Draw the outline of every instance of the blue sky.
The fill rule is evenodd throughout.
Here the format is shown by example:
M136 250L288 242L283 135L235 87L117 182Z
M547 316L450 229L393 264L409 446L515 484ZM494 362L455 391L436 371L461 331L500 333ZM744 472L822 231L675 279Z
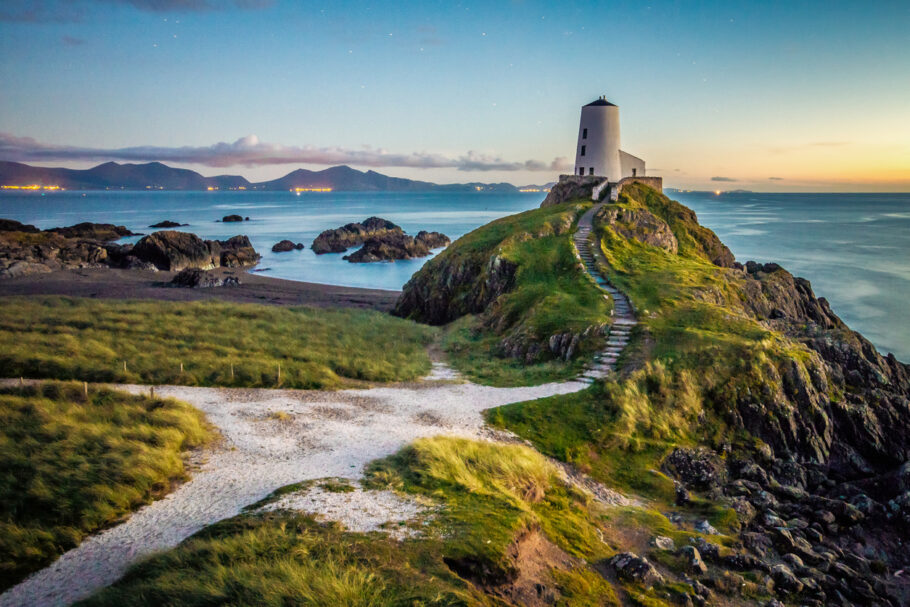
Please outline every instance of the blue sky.
M900 2L302 2L243 0L4 0L0 14L0 157L51 165L90 166L125 147L133 150L122 158L158 158L208 174L239 173L255 179L276 177L300 166L316 168L341 161L393 175L438 181L500 181L540 183L553 179L567 159L572 162L580 106L604 93L621 107L623 148L646 159L650 170L665 177L666 186L761 190L910 190L910 3Z

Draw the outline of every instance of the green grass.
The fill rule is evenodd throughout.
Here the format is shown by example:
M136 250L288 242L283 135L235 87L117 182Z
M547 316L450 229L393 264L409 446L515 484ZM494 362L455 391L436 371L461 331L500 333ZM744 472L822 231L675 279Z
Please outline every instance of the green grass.
M590 327L602 325L609 320L612 303L587 275L574 255L571 239L577 217L591 205L583 202L532 210L496 220L460 238L420 270L415 279L435 290L449 288L449 277L454 268L477 268L477 273L455 289L450 298L453 307L471 308L468 303L488 288L491 261L498 258L502 263L516 265L514 285L478 315L463 317L447 330L444 345L454 366L472 380L495 385L527 385L566 378L576 374L580 368L580 359L585 360L597 346L597 337L583 339L572 360L567 363L556 358L547 346L550 336L566 333L580 334ZM518 358L510 356L505 344L518 344L520 350L532 354Z
M584 496L564 485L548 460L527 447L439 437L419 440L399 453L370 465L366 485L373 488L394 488L436 505L419 535L398 541L378 532L368 534L344 532L336 523L318 524L308 517L287 512L250 513L216 524L198 533L174 549L134 566L123 579L82 604L95 607L161 604L176 605L317 605L328 606L501 605L506 604L454 572L453 562L471 562L481 574L473 580L495 584L507 580L517 564L507 549L527 529L536 529L564 549L583 560L578 567L551 572L550 585L561 593L559 605L566 607L610 606L618 604L613 587L585 564L611 553L596 535L598 514Z
M169 399L153 399L92 387L86 398L81 384L47 383L41 385L0 389L0 579L0 589L7 588L28 574L48 564L64 551L77 545L86 534L113 524L139 506L167 492L175 482L186 478L181 451L201 444L211 437L200 413L188 405Z
M582 392L500 407L487 412L488 423L517 432L546 454L571 463L606 484L648 499L656 509L673 507L673 481L660 471L661 460L676 446L707 445L722 453L724 444L746 450L755 440L729 425L729 413L742 398L754 394L780 394L781 378L792 364L803 374L818 361L803 345L763 326L746 304L748 293L743 274L711 263L722 247L710 231L698 225L691 211L643 185L624 189L618 206L647 210L669 223L680 245L677 255L618 234L607 225L595 226L607 261L605 272L631 299L640 321L624 359L629 364L625 371ZM690 516L707 518L724 532L736 531L737 523L730 510L697 496L688 508ZM788 405L783 397L776 399L783 415Z
M430 371L431 364L425 349L437 333L434 329L371 311L282 307L214 302L183 303L140 301L111 301L51 297L43 298L0 298L0 376L82 380L87 381L218 386L334 389L351 385L357 380L386 382L415 379Z
M262 515L245 515L216 524L193 536L175 549L136 566L119 582L80 604L87 607L167 605L180 606L245 605L284 607L290 605L304 605L316 607L388 607L484 605L491 604L477 591L453 574L438 556L436 543L409 541L402 544L379 533L365 534L345 533L338 526L315 523L311 518L287 513L271 513Z

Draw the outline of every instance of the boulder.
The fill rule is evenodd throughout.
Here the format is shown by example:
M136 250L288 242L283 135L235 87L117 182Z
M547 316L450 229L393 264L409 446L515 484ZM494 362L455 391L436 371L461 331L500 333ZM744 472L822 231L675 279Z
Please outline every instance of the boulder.
M694 546L685 546L680 549L679 554L683 560L686 568L689 572L698 575L704 575L707 571L707 567L703 561L699 552Z
M702 520L697 522L694 527L697 532L710 535L716 535L719 533L717 529L712 526L707 520Z
M182 223L166 220L149 226L151 228L171 228L187 226L189 224L180 224Z
M365 241L362 247L351 255L348 255L342 258L353 263L366 263L382 261L390 261L427 256L430 252L426 245L403 233L388 233L378 237L372 237Z
M395 224L387 220L377 217L371 217L360 223L350 223L336 229L325 230L317 236L311 247L316 254L335 253L344 252L349 248L363 244L367 239L392 234L404 234L403 230Z
M294 243L293 241L285 239L286 240L282 240L274 245L271 250L274 252L286 252L294 250L300 250L304 248L304 245L301 243Z
M231 214L223 217L221 222L240 222L244 221L244 217L240 215L235 214Z
M663 550L671 551L675 549L675 544L672 538L665 536L656 536L651 539L650 544L653 547Z
M144 237L133 247L131 254L140 260L152 263L160 270L179 271L187 268L210 269L221 265L220 256L213 256L213 252L208 243L194 234L167 230L154 233Z
M225 267L248 267L256 265L262 257L255 250L250 242L248 237L244 235L237 235L225 241L206 241L213 252L219 251L220 266Z
M650 562L645 558L630 552L623 552L612 557L608 562L611 567L615 570L617 576L621 579L627 581L641 584L647 588L651 587L655 584L663 582L664 578Z
M693 449L678 447L665 458L661 467L669 474L678 479L688 487L700 490L707 490L721 485L725 479L725 467L720 458L714 451L702 447Z
M776 564L771 569L771 575L775 583L776 589L785 594L797 594L803 590L804 585L794 574L788 566L781 564Z

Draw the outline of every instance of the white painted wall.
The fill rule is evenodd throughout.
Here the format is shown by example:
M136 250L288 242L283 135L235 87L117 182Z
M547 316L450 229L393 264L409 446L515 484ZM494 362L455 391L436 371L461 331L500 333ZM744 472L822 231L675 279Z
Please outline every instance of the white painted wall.
M594 175L605 177L614 183L623 177L620 155L620 132L619 109L616 105L588 105L582 107L576 154L575 175L579 175L579 169L583 167L585 175L591 174L592 167ZM581 155L583 145L585 154ZM583 136L587 128L587 137Z
M621 150L620 151L621 172L623 177L637 176L639 177L646 176L646 168L645 161Z

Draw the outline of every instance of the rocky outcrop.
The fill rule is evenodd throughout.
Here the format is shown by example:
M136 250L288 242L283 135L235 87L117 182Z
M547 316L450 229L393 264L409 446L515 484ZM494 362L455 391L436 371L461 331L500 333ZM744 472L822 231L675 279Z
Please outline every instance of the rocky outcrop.
M240 284L240 280L236 277L232 276L219 276L211 272L195 268L186 268L178 273L169 284L174 287L191 288L207 288L227 286L236 286Z
M46 231L56 233L66 238L72 238L87 239L101 241L110 241L119 239L126 236L134 236L138 235L133 232L124 226L118 226L111 224L102 224L96 223L84 222L71 226L59 228L53 228Z
M669 225L647 210L641 209L631 209L614 206L606 206L601 209L594 219L598 224L608 226L623 238L637 240L642 243L660 248L674 254L678 252L678 242Z
M55 232L28 232L9 231L0 233L0 277L14 277L54 271L59 269L105 267L113 261L111 253L116 252L121 247L97 241L65 237Z
M590 201L592 197L594 187L603 182L604 177L591 176L561 175L558 182L553 186L540 206L545 207L553 206L568 202L581 200Z
M302 250L305 246L301 243L294 243L293 241L285 239L280 241L274 245L273 245L271 250L274 252L288 252L294 250Z
M342 257L347 261L355 263L364 263L400 260L426 256L430 254L429 248L423 243L408 235L401 233L390 233L380 237L369 238L359 250L352 254Z
M249 221L249 217L244 218L243 216L235 214L231 214L223 217L221 221L224 222L241 222L245 220Z
M315 254L336 253L344 252L349 248L363 244L367 239L381 237L391 234L404 234L403 230L395 224L387 220L377 217L371 217L359 223L350 223L336 229L326 230L319 234L311 246Z
M130 255L140 260L152 263L160 270L180 271L186 268L194 268L205 270L217 267L247 267L257 264L260 258L246 236L237 236L225 241L203 240L194 234L174 231L160 231L145 237L132 248Z
M165 220L158 223L148 226L151 228L163 229L161 228L171 228L187 226L189 224L182 224L178 222L167 220Z

